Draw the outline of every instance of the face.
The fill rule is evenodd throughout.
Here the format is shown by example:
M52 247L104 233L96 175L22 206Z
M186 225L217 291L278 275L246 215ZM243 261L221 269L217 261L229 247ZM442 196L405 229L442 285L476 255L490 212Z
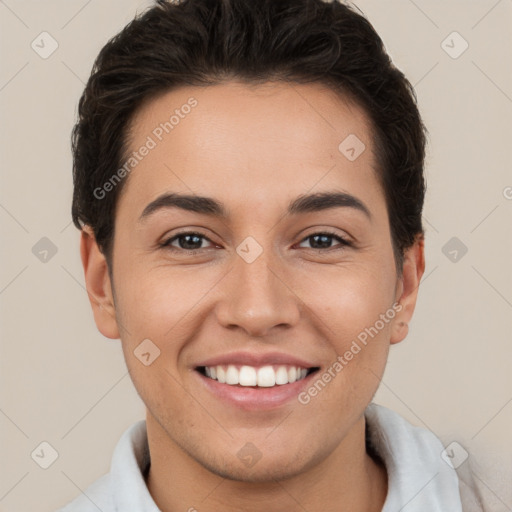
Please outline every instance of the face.
M93 306L98 327L107 337L120 337L130 376L148 411L148 425L167 446L179 447L188 457L217 474L234 479L253 481L288 477L306 470L340 449L362 421L364 410L376 391L384 369L390 344L404 338L403 323L414 307L417 272L407 256L402 278L397 276L384 194L378 179L370 125L363 111L323 86L276 83L253 86L233 82L207 87L186 87L169 92L143 105L132 121L128 152L146 153L130 172L116 211L111 283L101 254L93 242L82 249L90 293L97 296ZM177 109L171 128L164 124ZM323 193L332 197L316 201Z

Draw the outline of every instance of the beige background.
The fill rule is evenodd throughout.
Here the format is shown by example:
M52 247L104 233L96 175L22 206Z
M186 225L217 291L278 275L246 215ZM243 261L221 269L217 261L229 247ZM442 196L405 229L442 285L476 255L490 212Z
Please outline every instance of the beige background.
M110 37L149 3L135 0L0 0L1 67L0 71L1 157L0 227L2 243L0 273L1 352L0 423L0 511L49 512L68 502L109 469L113 449L124 429L144 416L144 408L129 379L118 341L105 340L96 330L84 288L78 249L78 231L70 224L71 178L70 134L78 100L96 54ZM512 508L512 376L512 256L512 173L511 169L512 73L512 1L361 0L356 3L378 30L395 62L415 85L422 113L431 133L427 170L429 188L425 212L427 231L427 268L409 338L393 349L376 401L394 409L415 424L429 427L447 443L457 440L469 453L495 512ZM54 464L44 471L30 456L43 440L49 442L60 454ZM42 31L48 31L60 46L48 59L42 59L30 46ZM469 48L455 60L446 53L441 43L455 30L469 43ZM44 264L31 251L40 238L50 238L58 252ZM455 236L468 247L468 253L454 263L443 252L444 245ZM461 48L462 40L447 39L452 52Z

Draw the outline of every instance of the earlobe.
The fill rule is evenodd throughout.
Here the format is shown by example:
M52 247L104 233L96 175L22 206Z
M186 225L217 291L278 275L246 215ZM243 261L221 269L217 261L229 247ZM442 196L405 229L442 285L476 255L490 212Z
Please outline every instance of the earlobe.
M81 257L85 278L86 288L93 312L95 322L99 331L105 336L112 339L117 339L120 337L116 319L116 315L111 283L106 260L97 243L92 229L88 226L84 226L81 232L80 247Z
M398 296L395 298L401 307L393 322L390 344L400 343L406 337L409 331L409 324L412 318L417 300L419 285L425 269L424 250L424 239L423 235L418 235L414 244L404 252L404 260L402 276L400 279Z
M392 329L392 334L390 343L393 344L398 343L407 337L409 330L409 326L407 322L404 321L394 322Z

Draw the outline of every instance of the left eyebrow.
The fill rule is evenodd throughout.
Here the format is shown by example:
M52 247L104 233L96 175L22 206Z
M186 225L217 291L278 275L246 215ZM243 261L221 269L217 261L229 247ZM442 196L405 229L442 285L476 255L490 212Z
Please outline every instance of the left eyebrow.
M365 214L371 222L372 216L367 206L358 198L350 194L343 192L321 192L316 194L301 195L291 202L288 208L288 215L300 214L303 213L320 211L332 208L341 207L346 207L355 209Z
M158 197L153 201L147 205L139 218L139 223L154 213L162 209L176 208L197 213L226 219L229 217L227 209L224 204L212 198L208 197L175 193L165 193ZM299 196L290 202L287 209L287 215L296 215L311 212L322 211L328 209L340 207L351 208L362 212L372 221L372 216L368 208L361 200L350 194L343 192L320 192L312 194L306 194Z

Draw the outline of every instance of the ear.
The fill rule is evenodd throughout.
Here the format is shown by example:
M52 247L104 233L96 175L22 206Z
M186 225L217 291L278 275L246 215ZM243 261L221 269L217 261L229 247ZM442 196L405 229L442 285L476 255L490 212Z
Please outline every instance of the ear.
M418 235L414 244L410 248L405 250L402 277L398 280L396 301L401 305L401 309L396 315L393 321L390 343L393 344L398 343L407 337L410 322L414 313L418 292L420 282L425 269L424 246L424 239L423 235Z
M106 260L97 243L92 229L88 226L84 226L81 232L80 247L81 257L85 278L86 288L94 315L95 322L99 331L108 338L115 339L120 338L117 324L111 283Z

